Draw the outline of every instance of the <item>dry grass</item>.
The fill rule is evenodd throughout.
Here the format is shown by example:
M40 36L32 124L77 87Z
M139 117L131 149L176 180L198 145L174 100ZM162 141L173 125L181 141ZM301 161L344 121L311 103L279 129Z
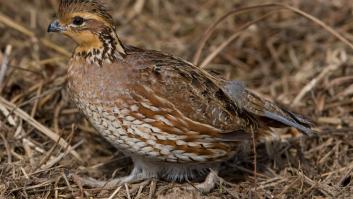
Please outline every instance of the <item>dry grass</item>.
M258 9L227 18L220 23L206 44L198 63L206 62L209 69L217 70L227 78L244 80L250 88L259 93L304 114L315 121L320 132L318 138L283 136L297 133L294 131L280 132L280 139L257 145L257 172L256 181L253 174L253 153L249 152L239 155L225 164L221 176L228 181L208 195L183 191L178 185L165 182L150 182L139 185L124 186L114 190L86 189L70 178L69 174L86 175L102 179L126 174L131 167L130 161L99 137L89 124L68 100L65 91L65 66L73 46L71 41L58 35L48 35L45 30L55 14L56 0L2 0L0 7L0 198L100 198L273 198L350 198L353 193L352 171L353 163L353 49L332 34L339 34L349 41L353 41L353 5L351 0L288 0L278 1L298 8L321 20L315 23L288 10L272 7ZM146 48L163 50L192 61L206 29L220 17L234 8L262 4L261 0L115 0L112 7L120 36L124 42ZM334 31L326 31L320 23L324 23ZM244 25L260 18L256 24Z

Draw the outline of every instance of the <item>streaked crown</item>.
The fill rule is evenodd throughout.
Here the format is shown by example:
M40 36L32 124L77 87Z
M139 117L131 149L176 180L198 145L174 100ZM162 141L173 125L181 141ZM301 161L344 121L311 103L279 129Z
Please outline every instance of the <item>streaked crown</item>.
M113 20L111 14L110 16L109 11L105 5L102 0L61 0L60 3L59 7L59 11L58 13L60 18L62 18L68 15L75 13L83 13L95 15L100 17L105 21L110 24L113 24Z

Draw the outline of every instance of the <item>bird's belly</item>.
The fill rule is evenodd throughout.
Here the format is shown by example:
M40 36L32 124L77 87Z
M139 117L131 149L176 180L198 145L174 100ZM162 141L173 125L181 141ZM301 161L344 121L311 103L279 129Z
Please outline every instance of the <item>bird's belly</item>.
M94 105L84 101L77 98L74 99L75 103L80 110L86 117L97 131L101 135L108 141L113 145L124 152L129 153L137 153L139 149L132 146L138 144L139 140L133 138L129 135L128 130L124 126L123 121L119 120L119 118L114 112L120 111L118 106L111 110L107 110L100 106Z
M163 131L148 123L149 118L141 119L137 119L135 115L130 114L137 108L134 105L130 106L114 104L114 105L107 103L93 103L84 99L83 97L72 97L77 106L84 114L99 133L112 144L126 154L130 156L138 156L149 160L176 163L201 163L222 161L228 158L231 154L223 149L218 148L219 143L211 143L203 141L188 141L188 134L179 135Z

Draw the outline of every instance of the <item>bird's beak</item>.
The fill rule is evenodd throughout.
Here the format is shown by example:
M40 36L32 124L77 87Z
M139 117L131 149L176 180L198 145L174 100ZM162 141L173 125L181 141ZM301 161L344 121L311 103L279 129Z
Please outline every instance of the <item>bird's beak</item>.
M62 32L64 31L64 27L62 26L58 20L56 20L52 22L48 27L48 32Z

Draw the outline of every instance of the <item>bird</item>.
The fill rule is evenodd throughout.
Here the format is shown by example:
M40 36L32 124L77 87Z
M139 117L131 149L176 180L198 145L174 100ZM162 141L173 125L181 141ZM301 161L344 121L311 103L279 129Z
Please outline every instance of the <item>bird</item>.
M252 92L239 80L228 81L215 76L201 68L181 58L158 51L139 48L125 44L120 40L111 15L105 3L99 0L60 0L57 18L48 27L48 32L56 32L68 36L77 44L68 63L67 82L67 91L73 102L86 117L101 136L133 160L133 169L129 175L105 181L82 177L83 184L89 186L112 187L127 183L135 183L154 178L180 182L192 180L201 175L205 180L194 187L204 192L208 192L216 186L220 164L235 156L243 144L249 144L251 139L259 140L271 134L271 128L294 127L304 134L310 136L314 134L312 123L303 117L260 97Z

